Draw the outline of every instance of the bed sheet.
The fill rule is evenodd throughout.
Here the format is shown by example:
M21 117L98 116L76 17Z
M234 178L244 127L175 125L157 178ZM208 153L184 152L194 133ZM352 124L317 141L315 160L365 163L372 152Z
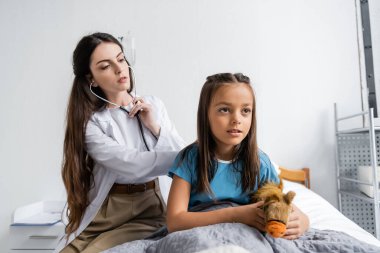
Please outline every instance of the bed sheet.
M297 183L284 180L284 192L291 190L296 191L296 196L293 202L304 212L309 216L310 222L310 227L313 228L323 230L332 230L344 232L364 242L380 247L380 241L376 239L373 235L363 229L355 223L346 217L327 201L316 193Z

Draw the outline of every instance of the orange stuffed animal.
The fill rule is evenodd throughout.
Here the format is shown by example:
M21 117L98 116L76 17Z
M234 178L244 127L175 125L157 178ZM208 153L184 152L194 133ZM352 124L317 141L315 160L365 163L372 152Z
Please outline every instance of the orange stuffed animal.
M252 200L255 202L263 200L264 202L263 209L265 214L266 230L272 237L278 238L284 236L289 215L292 209L291 204L292 201L295 196L295 192L291 191L285 194L282 191L283 187L282 180L280 180L280 184L278 185L274 183L267 183L261 187L259 189L254 195Z

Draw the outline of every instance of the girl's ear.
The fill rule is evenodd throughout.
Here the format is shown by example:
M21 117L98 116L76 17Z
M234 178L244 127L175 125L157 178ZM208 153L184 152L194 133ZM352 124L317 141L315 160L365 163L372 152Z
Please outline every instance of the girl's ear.
M288 192L288 193L284 195L284 200L286 203L290 205L296 194L295 192L291 191Z

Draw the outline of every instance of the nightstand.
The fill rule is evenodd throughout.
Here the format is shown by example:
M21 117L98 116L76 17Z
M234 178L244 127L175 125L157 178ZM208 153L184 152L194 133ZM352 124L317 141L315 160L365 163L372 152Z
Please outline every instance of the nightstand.
M21 252L35 253L40 252L46 253L51 252L55 249L61 239L64 235L65 226L61 221L61 215L65 202L61 201L41 201L25 206L16 209L13 215L11 224L9 230L10 235L9 246L10 252L14 253Z
M25 225L10 226L10 236L9 247L12 253L21 252L30 252L28 253L40 252L43 250L44 253L52 252L58 244L59 240L64 236L64 231L65 227L63 223L60 222L53 225Z

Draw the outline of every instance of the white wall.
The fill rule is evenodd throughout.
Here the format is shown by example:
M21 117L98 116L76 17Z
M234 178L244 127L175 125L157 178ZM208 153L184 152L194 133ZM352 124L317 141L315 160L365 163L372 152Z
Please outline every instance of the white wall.
M219 72L243 72L253 79L258 101L258 126L259 144L278 164L292 168L311 167L312 189L336 205L336 183L335 176L333 102L339 102L341 114L357 112L361 109L355 6L354 0L320 0L316 1L294 0L238 0L134 1L130 0L110 1L52 1L48 0L22 1L0 0L0 70L1 100L0 157L1 164L0 193L2 204L0 210L0 252L6 252L8 228L12 212L16 207L40 200L63 199L65 195L60 175L65 110L72 79L71 60L72 51L80 37L91 32L102 31L124 36L130 30L136 38L137 58L136 68L138 94L153 94L159 96L167 105L170 116L187 142L193 141L195 136L196 108L200 89L207 75Z

